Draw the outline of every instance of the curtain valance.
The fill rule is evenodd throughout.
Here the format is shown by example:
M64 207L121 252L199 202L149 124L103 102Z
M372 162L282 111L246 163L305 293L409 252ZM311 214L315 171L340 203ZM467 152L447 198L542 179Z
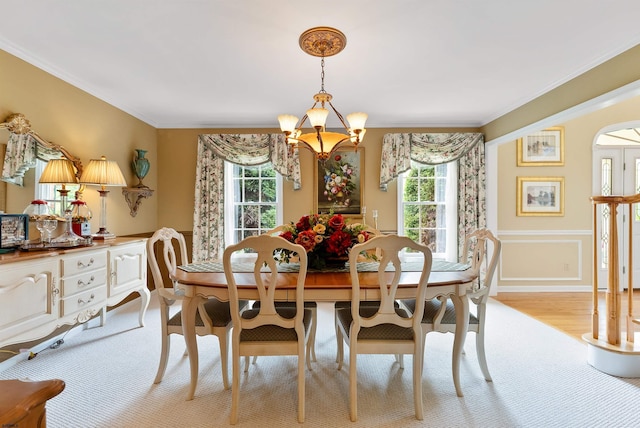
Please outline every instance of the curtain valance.
M2 180L22 186L24 175L28 169L35 167L37 156L37 140L30 134L17 134L10 131L5 154L4 163L2 173Z
M290 151L283 134L204 134L199 136L199 141L209 146L214 155L226 161L245 166L255 166L269 162L273 164L275 170L281 174L285 179L293 181L294 191L301 188L299 155L297 150Z
M388 183L410 168L411 160L425 164L434 165L451 162L460 159L478 144L484 142L483 134L479 133L396 133L394 134L385 134L383 140L381 161L380 188L386 191Z

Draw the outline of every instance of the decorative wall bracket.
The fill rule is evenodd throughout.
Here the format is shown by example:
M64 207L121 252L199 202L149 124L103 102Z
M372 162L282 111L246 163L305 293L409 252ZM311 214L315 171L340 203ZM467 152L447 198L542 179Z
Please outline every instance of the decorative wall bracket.
M123 187L122 192L127 202L130 209L130 214L133 218L137 215L137 211L140 204L144 198L148 198L152 196L155 191L145 186L140 187Z

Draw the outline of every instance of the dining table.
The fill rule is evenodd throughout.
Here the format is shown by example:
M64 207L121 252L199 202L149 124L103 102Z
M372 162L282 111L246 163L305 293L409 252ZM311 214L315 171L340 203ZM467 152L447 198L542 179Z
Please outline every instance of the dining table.
M195 321L199 303L208 298L215 298L221 301L229 301L229 294L222 262L203 262L179 266L171 275L176 288L183 294L181 318L190 366L190 386L187 401L194 398L198 378L198 357ZM469 303L466 295L467 289L477 277L477 272L464 265L434 259L429 277L426 297L427 301L440 296L451 298L456 310L456 330L453 344L452 361L453 378L456 392L459 397L463 396L459 378L460 362L469 322ZM350 301L352 297L352 286L348 263L344 266L317 270L308 268L305 281L304 300L314 302ZM380 300L378 271L376 262L357 263L360 286L360 299L370 301ZM259 299L253 273L254 263L234 262L233 269L240 299L251 300ZM278 283L275 295L277 301L295 301L295 290L298 274L295 262L278 265ZM401 264L402 271L397 294L398 299L414 298L422 267L422 263L410 262ZM390 270L389 277L394 274Z

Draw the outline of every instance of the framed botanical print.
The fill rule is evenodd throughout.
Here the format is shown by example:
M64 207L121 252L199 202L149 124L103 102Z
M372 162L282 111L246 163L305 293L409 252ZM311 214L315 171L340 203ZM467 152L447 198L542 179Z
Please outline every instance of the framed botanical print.
M517 205L516 216L564 216L564 177L517 177Z
M316 161L314 209L315 213L327 213L331 212L350 216L362 216L362 208L364 163L364 149L360 147L356 149L352 146L346 146L332 153L324 162L320 160Z
M564 165L564 127L553 127L541 131L526 135L517 140L517 166L560 166Z

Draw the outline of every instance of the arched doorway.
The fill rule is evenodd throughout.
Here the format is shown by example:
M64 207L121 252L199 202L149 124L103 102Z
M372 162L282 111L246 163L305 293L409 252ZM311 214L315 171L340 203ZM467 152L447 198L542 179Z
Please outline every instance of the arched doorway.
M595 136L593 148L593 195L630 195L640 193L640 120L612 125L604 128ZM618 239L620 244L619 255L620 270L619 274L621 288L627 288L629 275L629 244L633 244L632 278L633 282L633 288L640 288L640 204L634 204L630 218L626 207L620 206L617 213ZM596 241L598 285L606 288L608 265L608 251L610 239L608 227L612 213L605 204L599 206L596 212L597 232ZM628 231L630 221L633 222L633 235L630 239Z

